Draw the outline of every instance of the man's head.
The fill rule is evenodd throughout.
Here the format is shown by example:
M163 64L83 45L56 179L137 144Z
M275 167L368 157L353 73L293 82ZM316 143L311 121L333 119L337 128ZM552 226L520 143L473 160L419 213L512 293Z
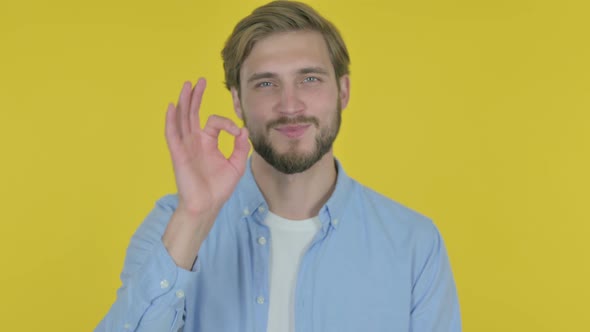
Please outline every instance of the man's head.
M255 151L279 171L288 174L303 172L322 158L331 148L339 129L342 109L347 105L349 93L349 56L343 41L335 27L310 7L302 3L289 1L276 1L258 8L250 15L238 23L222 52L227 87L232 93L235 111L248 128Z

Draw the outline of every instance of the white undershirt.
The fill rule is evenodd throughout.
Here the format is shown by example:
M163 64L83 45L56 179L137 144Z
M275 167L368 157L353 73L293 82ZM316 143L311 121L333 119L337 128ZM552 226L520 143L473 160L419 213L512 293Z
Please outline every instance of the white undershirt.
M269 211L265 219L266 224L270 230L271 241L270 256L269 315L267 332L294 332L294 301L297 276L301 259L311 243L314 237L321 227L319 217L294 221L283 218Z

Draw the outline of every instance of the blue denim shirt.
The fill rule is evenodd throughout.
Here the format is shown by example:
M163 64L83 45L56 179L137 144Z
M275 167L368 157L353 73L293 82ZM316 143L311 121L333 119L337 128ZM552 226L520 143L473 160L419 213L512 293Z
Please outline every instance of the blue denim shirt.
M367 188L346 175L340 163L336 161L338 173L335 191L318 213L322 226L302 260L298 274L295 298L295 327L297 332L396 331L453 332L462 331L457 293L445 247L437 229L429 219ZM269 285L270 231L263 221L269 208L255 182L248 161L248 168L233 194L222 208L210 233L200 248L197 260L191 271L177 267L160 240L178 202L176 195L165 196L159 201L131 239L121 277L123 283L110 310L95 331L183 331L188 332L231 331L266 332L269 303Z

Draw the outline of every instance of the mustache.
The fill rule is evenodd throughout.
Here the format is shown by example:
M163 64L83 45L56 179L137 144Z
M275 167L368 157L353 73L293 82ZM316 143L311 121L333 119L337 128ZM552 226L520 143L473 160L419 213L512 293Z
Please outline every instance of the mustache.
M277 126L290 125L313 124L316 128L319 127L319 123L318 119L314 117L300 115L296 117L282 117L275 120L269 122L266 127L267 131Z

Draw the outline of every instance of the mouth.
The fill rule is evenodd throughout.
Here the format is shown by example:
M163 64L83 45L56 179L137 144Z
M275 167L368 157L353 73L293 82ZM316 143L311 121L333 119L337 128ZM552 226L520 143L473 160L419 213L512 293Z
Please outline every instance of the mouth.
M282 134L290 138L299 138L303 136L307 130L311 125L312 124L305 124L301 125L289 125L276 127L275 130L276 130Z

